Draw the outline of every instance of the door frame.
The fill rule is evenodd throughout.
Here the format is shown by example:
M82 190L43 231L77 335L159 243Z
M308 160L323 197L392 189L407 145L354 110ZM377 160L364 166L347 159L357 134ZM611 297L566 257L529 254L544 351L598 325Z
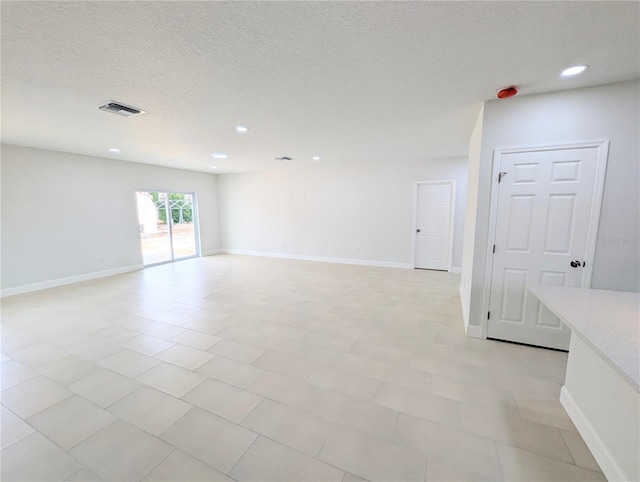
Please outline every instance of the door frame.
M450 185L451 187L449 231L448 235L449 239L449 248L447 264L447 272L451 272L452 270L453 243L454 235L454 231L456 191L456 180L432 180L428 181L414 181L413 200L412 240L411 264L412 269L416 269L416 258L415 254L416 246L417 213L418 197L418 189L420 184L446 185Z
M598 140L573 143L531 146L525 147L499 148L495 149L492 161L492 169L490 201L489 223L485 269L481 323L481 338L487 338L488 325L489 321L486 315L489 311L494 255L489 248L495 244L495 240L497 221L498 200L499 186L498 180L501 164L503 154L570 149L589 148L597 148L596 165L591 208L586 245L586 258L590 260L585 269L582 281L582 288L590 288L599 225L604 188L604 184L608 159L609 140Z
M172 259L155 263L145 265L144 262L142 264L144 268L156 266L194 258L202 256L201 251L199 220L199 216L197 204L197 193L193 191L167 190L157 189L134 189L134 195L138 192L148 192L167 193L167 221L169 229L169 234L171 253ZM178 258L174 258L173 243L173 235L172 231L173 223L170 213L170 209L168 203L169 200L168 195L173 193L182 194L188 194L192 196L192 209L194 229L195 246L196 254L190 256ZM136 204L136 217L138 216ZM142 249L140 252L142 258Z

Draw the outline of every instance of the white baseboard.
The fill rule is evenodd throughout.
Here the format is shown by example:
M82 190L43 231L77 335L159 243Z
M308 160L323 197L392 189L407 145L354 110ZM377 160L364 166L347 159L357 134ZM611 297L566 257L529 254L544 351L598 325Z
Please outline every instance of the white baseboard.
M597 434L589 420L578 406L571 395L566 386L562 386L559 400L584 440L608 481L628 481L629 479L609 450Z
M448 272L456 274L461 274L462 268L460 267L451 267L450 271Z
M216 249L212 250L200 252L202 257L208 256L215 255L223 253L223 250L221 249Z
M485 338L482 334L482 327L474 325L468 325L468 323L465 327L465 332L467 336L472 337L483 339Z
M139 270L145 267L141 264L137 265L133 265L96 272L89 273L68 277L41 282L3 289L0 292L0 297L7 297L50 288L101 278Z
M407 269L411 269L414 267L409 263L404 263L370 260L340 258L299 255L284 253L279 253L256 251L252 251L232 249L222 249L221 252L231 254L279 258L312 261L333 263L358 265L378 267L385 267Z

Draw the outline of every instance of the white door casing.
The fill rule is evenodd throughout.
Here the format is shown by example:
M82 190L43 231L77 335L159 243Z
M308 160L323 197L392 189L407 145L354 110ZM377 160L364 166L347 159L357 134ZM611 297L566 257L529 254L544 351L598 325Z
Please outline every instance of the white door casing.
M542 148L499 150L494 157L496 176L494 191L489 246L495 253L490 252L488 261L489 287L487 337L559 349L569 349L570 331L552 313L527 291L527 286L531 284L589 287L590 283L606 164L608 141L590 144Z
M413 264L415 268L441 270L450 270L452 250L454 202L455 197L455 181L416 181L415 192L414 213Z

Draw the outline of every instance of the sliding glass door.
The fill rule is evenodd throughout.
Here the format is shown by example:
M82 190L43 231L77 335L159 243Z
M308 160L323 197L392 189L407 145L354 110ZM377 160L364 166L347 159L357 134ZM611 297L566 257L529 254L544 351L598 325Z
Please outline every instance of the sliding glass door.
M195 206L195 194L155 191L137 191L138 218L139 222L143 262L145 266L194 257L199 254L197 217Z

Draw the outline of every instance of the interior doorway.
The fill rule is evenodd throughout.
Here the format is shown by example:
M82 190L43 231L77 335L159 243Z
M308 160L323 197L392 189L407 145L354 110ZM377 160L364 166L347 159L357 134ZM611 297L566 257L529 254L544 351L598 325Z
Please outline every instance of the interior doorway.
M199 256L198 227L197 212L195 198L195 193L188 193L157 191L136 191L137 206L143 264L148 266Z
M608 142L603 142L543 148L496 150L494 162L494 180L490 228L488 272L490 292L487 314L488 318L487 337L568 351L571 332L557 317L528 292L528 286L534 284L589 288L606 166Z
M413 266L418 269L429 269L450 271L452 262L453 220L455 209L455 181L419 181L415 183L414 204Z

